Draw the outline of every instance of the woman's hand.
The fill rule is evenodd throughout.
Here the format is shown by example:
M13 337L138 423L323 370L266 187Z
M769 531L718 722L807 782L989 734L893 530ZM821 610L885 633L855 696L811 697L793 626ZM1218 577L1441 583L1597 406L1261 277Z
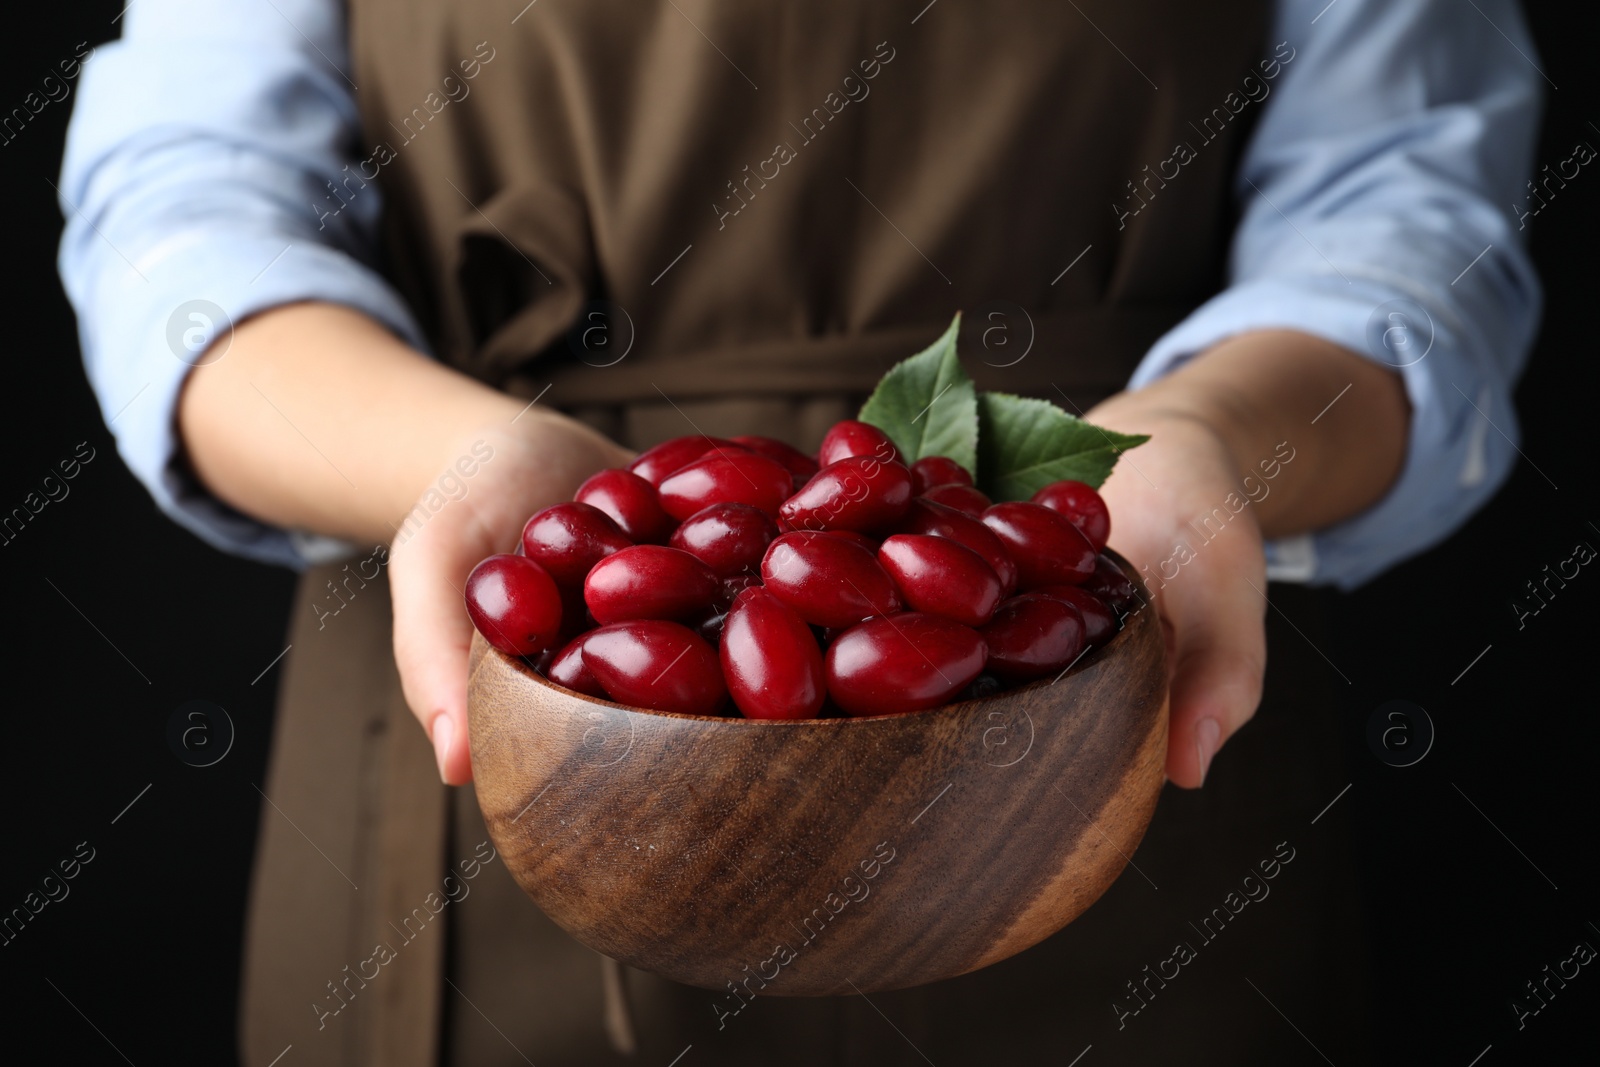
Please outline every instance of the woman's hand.
M1091 421L1122 431L1148 433L1152 440L1122 458L1101 490L1113 518L1111 547L1130 560L1143 576L1163 625L1170 669L1170 696L1167 777L1179 786L1199 787L1219 746L1253 715L1260 698L1266 656L1264 622L1266 580L1262 536L1238 467L1217 433L1200 418L1147 406L1138 394L1125 394L1088 413Z
M491 554L514 551L524 523L536 510L569 498L582 481L600 468L624 464L632 454L593 431L568 419L534 409L519 415L514 422L496 422L462 438L458 450L441 460L441 483L455 492L454 499L432 484L395 536L389 558L394 620L394 649L406 700L431 738L443 781L456 786L472 779L466 715L467 659L473 628L464 608L464 584L474 565ZM463 456L475 461L476 472L464 479L455 464Z
M525 519L542 506L567 499L584 478L601 467L623 463L630 454L587 427L484 385L410 348L378 323L347 307L309 303L281 306L251 318L233 332L222 357L196 368L186 381L177 420L190 463L213 494L269 524L332 535L360 543L393 540L390 558L396 654L407 701L434 741L443 778L456 785L471 779L465 717L466 661L471 632L461 591L470 569L486 555L513 550Z
M1113 518L1111 545L1138 567L1152 593L1167 637L1171 676L1167 778L1182 787L1201 786L1217 749L1253 715L1260 699L1266 656L1263 618L1267 607L1263 540L1316 530L1352 516L1375 504L1399 477L1410 416L1403 382L1392 370L1327 341L1293 330L1261 330L1226 339L1143 390L1116 395L1088 413L1089 420L1117 431L1151 434L1151 441L1123 457L1101 490Z

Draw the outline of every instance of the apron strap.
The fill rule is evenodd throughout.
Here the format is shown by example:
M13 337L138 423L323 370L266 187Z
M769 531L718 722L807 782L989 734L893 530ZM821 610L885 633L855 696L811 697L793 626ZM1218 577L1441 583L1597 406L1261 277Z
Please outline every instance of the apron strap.
M622 965L609 957L601 956L600 961L604 999L604 1020L606 1036L613 1049L624 1055L633 1055L637 1049L637 1043L625 976Z
M385 574L363 580L359 562L313 567L300 580L295 599L266 779L247 921L241 980L240 1037L242 1063L266 1067L292 1045L294 1064L324 1067L432 1067L438 1059L448 908L433 909L444 868L449 797L437 774L430 745L405 704L392 654L390 601Z

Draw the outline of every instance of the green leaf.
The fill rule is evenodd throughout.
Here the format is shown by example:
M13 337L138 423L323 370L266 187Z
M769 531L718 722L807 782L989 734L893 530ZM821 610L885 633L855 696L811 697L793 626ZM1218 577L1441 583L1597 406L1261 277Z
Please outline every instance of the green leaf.
M978 396L982 446L978 482L995 501L1027 500L1042 486L1061 479L1078 480L1098 489L1109 474L1121 453L1147 441L1149 436L1123 434L1101 428L1068 413L1048 401L987 392Z
M859 419L884 431L899 449L908 465L926 456L946 456L972 472L976 467L979 426L977 400L974 387L956 356L956 340L960 324L959 312L945 333L929 347L891 367L860 411Z
M960 325L959 313L944 334L925 350L898 363L885 374L857 417L885 431L909 464L928 456L946 456L976 474L978 484L994 501L1025 500L1045 484L1064 479L1077 480L1098 488L1110 473L1121 453L1149 439L1105 430L1072 415L1049 402L1001 393L976 393L957 356L956 343Z

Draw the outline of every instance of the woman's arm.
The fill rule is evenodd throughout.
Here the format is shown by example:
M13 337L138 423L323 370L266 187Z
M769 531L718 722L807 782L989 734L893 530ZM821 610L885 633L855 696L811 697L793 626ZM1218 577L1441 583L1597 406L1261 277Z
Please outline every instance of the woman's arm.
M1251 513L1265 539L1284 537L1330 526L1370 508L1396 483L1405 455L1410 408L1401 376L1377 363L1323 339L1293 330L1258 330L1231 337L1142 390L1121 394L1096 408L1096 416L1127 432L1148 432L1133 424L1145 420L1190 419L1214 432L1237 478L1229 491L1251 502ZM1130 469L1145 453L1143 449L1127 457ZM1258 495L1253 486L1271 481L1269 491ZM1293 470L1290 477L1266 474Z
M457 459L470 455L474 434L516 440L545 453L531 495L550 503L565 498L587 474L628 454L572 420L496 391L415 351L366 316L339 306L307 303L276 309L251 319L235 331L224 359L194 369L182 394L178 414L182 441L195 471L209 490L241 511L278 526L305 529L367 543L391 541L424 492Z
M527 515L570 496L589 473L625 462L630 453L573 420L502 394L418 354L362 314L332 305L296 304L264 313L238 328L224 358L194 370L182 395L178 416L184 445L203 483L220 498L263 521L376 543L388 543L396 660L408 703L433 740L442 779L455 785L471 778L466 728L467 655L473 629L461 603L466 576L477 562L492 553L511 551Z
M1488 425L1516 434L1510 392L1537 325L1540 290L1522 241L1519 212L1538 122L1541 81L1521 16L1510 0L1484 0L1477 11L1439 2L1279 0L1273 38L1285 57L1241 164L1236 189L1242 210L1231 253L1229 286L1156 344L1124 393L1090 414L1110 428L1154 432L1153 442L1128 455L1104 487L1118 521L1112 541L1146 569L1174 650L1168 776L1179 785L1199 786L1219 745L1252 715L1259 698L1264 661L1265 557L1261 535L1292 541L1298 578L1350 587L1442 539L1487 499L1515 462L1514 444ZM1290 542L1265 546L1286 564Z
M1157 343L1134 376L1133 387L1147 385L1190 357L1241 333L1277 329L1316 335L1397 372L1413 408L1405 460L1393 493L1341 523L1304 528L1313 535L1295 546L1301 580L1352 587L1443 539L1486 502L1517 460L1513 386L1537 330L1541 290L1525 245L1527 192L1543 84L1534 50L1514 0L1482 0L1478 10L1439 0L1394 5L1377 0L1280 0L1273 38L1292 56L1270 87L1235 180L1240 216L1231 247L1228 287Z
M536 406L530 409L423 357L421 335L405 305L369 262L380 209L380 189L369 183L348 200L333 191L360 132L338 0L140 0L125 13L123 40L103 46L84 66L60 186L66 225L59 258L63 280L78 315L85 365L121 454L164 511L216 546L261 560L296 566L307 562L291 529L389 543L397 660L408 701L433 737L445 779L458 783L470 777L464 729L468 625L459 589L474 562L511 547L527 514L569 494L583 475L626 454L593 433Z
M348 76L342 5L333 0L241 0L223 5L194 0L139 0L122 18L123 38L99 47L83 67L59 186L66 225L58 258L63 282L75 308L86 370L123 458L166 513L219 548L279 564L304 565L297 540L284 530L227 506L194 480L176 435L178 399L193 365L233 325L294 302L316 300L352 308L416 346L423 342L409 310L369 261L381 208L379 188L370 184L338 211L329 183L339 181L361 127Z

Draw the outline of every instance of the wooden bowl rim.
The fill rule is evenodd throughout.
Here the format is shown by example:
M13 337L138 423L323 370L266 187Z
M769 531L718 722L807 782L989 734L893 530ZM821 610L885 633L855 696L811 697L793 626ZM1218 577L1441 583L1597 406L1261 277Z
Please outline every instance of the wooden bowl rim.
M911 712L898 712L867 716L819 717L788 719L770 719L750 718L744 715L720 716L696 715L625 705L572 690L554 683L534 670L524 658L511 656L486 643L486 654L498 657L523 677L557 693L583 702L636 714L679 720L731 725L746 724L757 727L821 728L838 729L837 723L897 720L966 708L1055 684L1063 678L1078 673L1097 662L1121 643L1132 628L1129 621L1141 611L1133 611L1109 641L1076 660L1064 674L1048 681L1043 678L984 697L944 704ZM1103 550L1144 594L1145 605L1150 605L1149 597L1137 575L1130 573L1131 564L1117 552L1107 548Z

